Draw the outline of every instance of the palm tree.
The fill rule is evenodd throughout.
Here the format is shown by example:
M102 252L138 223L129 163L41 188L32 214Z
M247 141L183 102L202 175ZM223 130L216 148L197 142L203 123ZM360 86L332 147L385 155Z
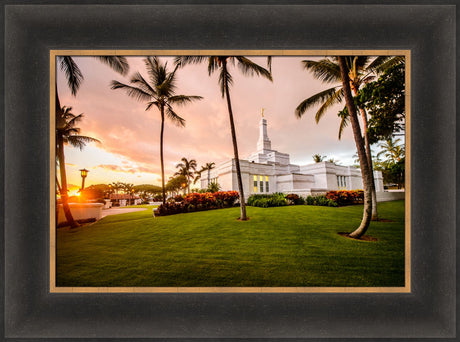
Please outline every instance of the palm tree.
M173 175L176 176L181 175L186 177L187 191L187 193L190 193L190 190L191 178L192 180L196 171L197 163L195 159L188 160L184 157L180 159L182 162L176 165L176 168L180 168L178 169L180 170Z
M111 89L124 89L128 95L139 101L147 101L146 111L153 107L157 108L161 117L160 142L160 154L161 170L162 186L163 204L165 204L166 196L164 170L163 143L165 115L172 121L179 126L185 126L185 120L177 114L173 108L173 105L183 105L203 98L199 96L175 95L177 65L172 72L168 72L167 67L167 63L162 64L157 57L147 57L144 61L149 77L147 81L138 71L133 75L130 81L131 85L124 84L115 80L111 82Z
M316 105L320 105L315 117L316 123L318 123L328 109L334 105L342 102L344 96L340 71L340 67L337 61L337 57L325 58L319 61L307 60L302 61L304 68L312 72L315 77L326 83L337 83L336 85L304 100L296 108L295 113L298 118L302 117L306 110ZM356 97L360 87L373 79L375 72L380 71L394 62L396 57L386 56L381 56L374 59L368 56L346 56L346 65L348 69L351 90ZM368 120L365 108L361 107L359 109L361 114L363 125L364 139L366 151L366 156L371 167L371 175L373 179L372 160L372 156L369 141L367 125ZM342 115L339 130L339 138L340 140L344 129L347 125L349 120L349 115ZM372 193L373 203L373 207L372 220L378 220L376 193Z
M366 153L365 143L361 131L358 119L356 107L352 96L349 75L349 65L347 65L347 58L339 55L338 62L340 69L343 91L353 131L354 138L359 158L364 188L364 205L363 218L361 224L356 230L349 234L350 237L358 239L367 231L371 220L373 203L372 198L372 193L374 190L374 184L368 159Z
M383 154L386 159L385 162L394 164L400 161L405 155L405 151L404 146L397 144L402 140L398 138L398 139L393 140L392 138L388 139L384 142L378 145L382 149L377 155L377 157L379 157Z
M87 136L79 135L80 129L75 126L83 118L83 114L76 115L71 112L72 108L63 106L60 111L61 115L56 117L56 155L59 166L61 183L60 186L60 191L63 208L67 221L72 228L78 227L80 225L73 219L68 202L68 194L65 164L64 146L68 144L72 145L73 147L77 147L81 150L88 142L99 142L98 140Z
M318 163L323 161L326 157L327 156L322 156L319 154L314 154L312 157L315 163Z
M132 204L131 203L131 196L133 195L134 191L134 184L130 183L121 183L122 187L123 191L124 189L125 194L128 194L128 205Z
M111 188L115 191L116 194L118 194L118 190L123 189L123 183L118 181L117 182L113 182L110 184Z
M80 69L71 56L57 56L56 58L60 68L64 72L67 79L67 83L73 96L75 96L84 78L84 77ZM117 56L94 56L104 63L108 65L117 72L125 75L129 68L128 62L125 57ZM65 114L61 107L58 92L57 85L56 83L55 94L55 105L56 129L64 129L65 125ZM74 221L70 211L70 209L67 204L63 207L67 219L71 224L72 226L79 225ZM67 186L65 174L64 175L64 179L61 178L61 188L65 188L67 192ZM67 202L67 193L65 193L65 199ZM62 170L61 172L61 176L62 178Z
M240 201L240 220L247 220L246 209L239 159L237 141L232 107L229 88L232 84L233 80L228 68L231 65L237 64L241 72L245 75L254 76L252 75L262 76L272 81L271 72L262 67L243 56L182 56L176 58L176 65L183 66L187 64L200 63L207 61L208 65L208 74L210 75L218 70L220 71L219 78L219 84L222 97L226 99L229 116L230 126L233 146L235 163ZM270 67L271 60L269 57L268 63Z
M200 179L201 177L202 172L207 171L207 183L209 186L210 182L210 171L215 168L215 163L213 162L209 163L207 163L203 166L201 168L197 173L197 175L194 180L194 183Z

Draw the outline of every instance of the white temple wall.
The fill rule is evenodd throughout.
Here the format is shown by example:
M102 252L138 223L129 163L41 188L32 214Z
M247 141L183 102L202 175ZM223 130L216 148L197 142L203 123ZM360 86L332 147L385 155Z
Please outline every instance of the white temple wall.
M296 193L303 196L324 194L328 190L346 189L350 190L363 189L363 185L360 170L350 166L344 166L325 161L302 166L291 164L289 154L276 151L271 149L271 143L268 137L266 120L262 118L259 124L259 137L257 151L249 156L248 160L240 160L240 164L243 187L246 199L253 193L271 193L275 192ZM216 179L222 190L238 190L238 184L235 163L233 159L217 165L211 172L211 181ZM383 181L381 172L375 170L374 174L377 192L383 191ZM207 172L203 172L200 186L205 189L208 185ZM261 175L263 179L263 192L260 191L260 179ZM257 176L257 189L254 188L254 176ZM267 176L269 189L267 192Z

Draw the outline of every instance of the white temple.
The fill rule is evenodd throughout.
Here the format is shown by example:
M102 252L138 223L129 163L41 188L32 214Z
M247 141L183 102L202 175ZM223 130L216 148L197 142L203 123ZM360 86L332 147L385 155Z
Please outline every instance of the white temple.
M289 154L276 151L272 149L271 144L267 131L267 122L263 116L259 125L259 138L256 151L245 160L240 160L240 166L244 193L246 198L253 194L268 194L276 192L293 193L303 196L323 194L331 190L350 190L363 189L361 170L351 166L342 166L326 161L305 165L299 165L291 164ZM234 159L216 165L210 172L209 182L217 182L223 191L232 190L238 190L236 170ZM384 191L381 171L375 171L374 176L377 193ZM201 188L207 188L208 184L207 171L201 177Z

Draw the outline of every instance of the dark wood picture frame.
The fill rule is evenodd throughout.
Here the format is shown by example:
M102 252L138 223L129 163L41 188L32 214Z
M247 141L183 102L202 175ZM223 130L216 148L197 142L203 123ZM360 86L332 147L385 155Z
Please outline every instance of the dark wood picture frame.
M165 4L129 3L113 1L111 6L98 1L85 5L67 5L50 2L7 3L2 7L4 20L4 142L4 216L3 255L2 338L68 339L208 338L395 338L426 337L445 339L456 335L456 266L455 212L456 208L455 53L456 7L451 5L362 5L358 3L321 5L297 1L282 4L271 1L264 4L236 2L232 4L189 4L185 1ZM186 49L337 50L411 50L411 207L411 293L137 293L49 293L49 145L49 51L54 49L155 49L182 50Z

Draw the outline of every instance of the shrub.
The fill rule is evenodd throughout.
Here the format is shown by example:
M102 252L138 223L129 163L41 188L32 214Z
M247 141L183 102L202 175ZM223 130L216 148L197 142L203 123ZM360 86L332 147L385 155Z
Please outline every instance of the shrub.
M270 207L285 206L287 205L287 201L284 194L282 193L275 193L271 194L257 194L251 195L248 199L248 206L265 207L263 208Z
M305 199L302 197L296 194L290 194L286 195L286 197L287 201L288 199L289 204L300 205L305 204Z
M315 205L322 206L328 206L329 202L329 200L326 196L322 195L320 196L316 196L315 199Z
M162 215L162 216L180 213L185 212L186 208L186 205L182 202L177 203L175 202L166 202L165 204L161 204L158 208L157 211L158 215Z
M209 183L207 188L206 191L207 192L209 192L213 193L217 192L221 189L220 185L216 182L212 182L210 183Z
M177 202L182 202L184 199L185 198L181 195L177 195L174 197L174 201Z
M364 194L363 190L341 190L339 191L330 191L326 193L326 197L331 200L342 206L345 205L349 205L353 204L362 203L364 198Z
M220 192L216 192L213 194L219 207L232 207L235 203L239 197L239 195L238 191L218 191Z
M321 196L314 196L316 197L310 196L309 195L306 199L306 204L309 205L323 206L336 207L338 206L337 202L336 202L333 200L328 198L324 195L319 195Z

